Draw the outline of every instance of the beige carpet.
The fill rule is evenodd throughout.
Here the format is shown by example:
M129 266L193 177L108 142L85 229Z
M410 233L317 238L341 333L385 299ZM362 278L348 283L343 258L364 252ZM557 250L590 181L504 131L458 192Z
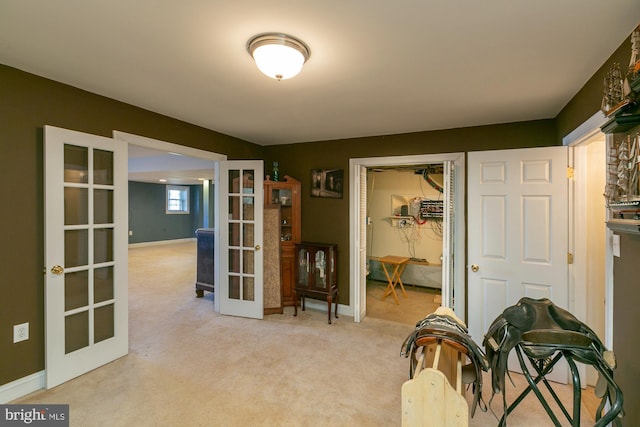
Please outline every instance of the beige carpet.
M396 303L392 295L388 295L382 301L382 297L388 286L386 282L371 280L367 280L367 290L366 311L368 317L402 323L413 326L427 315L434 312L440 305L440 289L432 289L409 285L404 286L408 296L404 297L399 287L395 288L399 300L399 304Z
M401 343L413 328L409 325L369 317L356 325L351 317L342 316L328 326L325 311L308 310L294 318L292 308L285 309L285 313L267 316L263 321L218 315L213 310L212 293L205 292L205 298L195 298L195 244L187 243L130 249L130 354L120 359L48 391L38 392L12 403L65 403L70 405L70 425L78 426L399 426L401 422L401 387L408 374L408 360L399 355ZM509 418L509 426L542 426L551 425L536 400L522 404ZM498 423L490 413L479 413L471 421L471 426L492 426ZM564 401L570 401L567 389L562 392ZM493 406L500 413L499 397ZM592 424L584 414L584 425Z

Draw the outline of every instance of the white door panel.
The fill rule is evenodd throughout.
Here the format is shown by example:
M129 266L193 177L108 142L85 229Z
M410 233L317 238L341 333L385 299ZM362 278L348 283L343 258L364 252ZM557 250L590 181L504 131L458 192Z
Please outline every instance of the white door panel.
M264 311L263 298L263 161L247 160L245 161L220 161L218 193L220 210L218 216L219 244L220 252L218 281L219 285L216 291L220 302L220 312L223 314L262 319Z
M549 298L557 305L566 309L568 302L568 222L567 147L546 147L542 148L475 152L469 153L468 179L469 251L468 294L469 306L469 330L475 341L480 343L493 320L508 306L515 304L524 296L535 298ZM559 380L563 381L566 376L561 369L556 369Z
M44 152L45 182L45 341L46 388L50 388L109 362L128 353L128 265L127 245L128 216L127 145L111 139L53 127L45 126Z

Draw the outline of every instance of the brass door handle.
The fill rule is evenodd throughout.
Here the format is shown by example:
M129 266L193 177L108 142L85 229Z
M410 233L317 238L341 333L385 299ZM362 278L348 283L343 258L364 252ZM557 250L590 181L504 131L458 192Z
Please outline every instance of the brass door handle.
M470 266L472 267L471 268L472 272L477 272L479 270L479 266L474 264Z
M58 265L56 265L51 268L51 272L54 274L59 275L63 274L64 270L64 268Z
M255 248L256 251L258 251L262 248L261 247L260 245L256 245Z

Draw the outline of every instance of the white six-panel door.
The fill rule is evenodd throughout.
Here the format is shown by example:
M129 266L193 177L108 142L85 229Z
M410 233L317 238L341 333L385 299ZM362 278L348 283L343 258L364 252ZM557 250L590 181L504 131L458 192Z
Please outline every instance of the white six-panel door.
M508 306L516 304L521 297L548 298L557 305L566 309L568 304L568 210L567 147L546 147L540 148L476 152L469 153L468 174L468 292L469 330L475 341L481 344L484 334L494 319Z

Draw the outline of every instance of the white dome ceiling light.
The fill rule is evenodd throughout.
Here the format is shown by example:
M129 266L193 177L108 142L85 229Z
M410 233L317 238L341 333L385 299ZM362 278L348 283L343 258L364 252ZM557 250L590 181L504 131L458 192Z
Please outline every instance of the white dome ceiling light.
M307 45L303 42L291 36L280 33L265 33L252 37L247 44L247 49L249 53L254 59L259 70L266 75L277 80L282 80L291 78L297 75L301 70L303 65L308 59L310 55L310 51Z

